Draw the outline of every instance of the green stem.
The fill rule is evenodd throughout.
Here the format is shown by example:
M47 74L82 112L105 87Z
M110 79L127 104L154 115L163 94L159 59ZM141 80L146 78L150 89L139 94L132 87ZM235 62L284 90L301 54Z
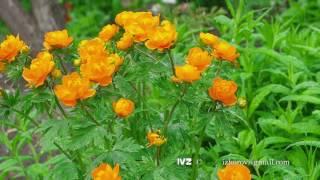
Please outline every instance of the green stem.
M96 120L95 119L90 113L85 106L82 101L79 101L80 106L82 110L86 113L92 122L93 122L98 126L102 125Z
M183 97L186 93L187 89L187 84L184 84L184 86L182 92L180 96L172 107L170 111L169 110L169 114L166 117L164 121L164 128L163 132L165 136L166 135L168 126L169 123L176 108L181 101Z
M156 165L159 166L160 164L160 158L161 152L161 148L162 147L158 146L156 152Z
M68 118L67 114L66 113L60 103L57 97L54 92L53 87L49 81L48 79L47 84L47 85L52 93L54 97L55 102L58 107L58 108L64 117L64 118Z
M155 58L155 57L148 53L142 50L136 46L134 46L134 50L135 49L146 56L152 59L153 60L157 61L159 60Z
M172 55L171 50L169 50L167 51L169 58L170 62L173 75L176 76L174 64L174 60Z
M192 179L197 179L198 173L198 165L199 153L201 146L205 130L206 125L205 127L204 125L204 128L201 130L199 139L194 142L198 142L197 146L196 147L196 151L192 159L192 173L193 171Z

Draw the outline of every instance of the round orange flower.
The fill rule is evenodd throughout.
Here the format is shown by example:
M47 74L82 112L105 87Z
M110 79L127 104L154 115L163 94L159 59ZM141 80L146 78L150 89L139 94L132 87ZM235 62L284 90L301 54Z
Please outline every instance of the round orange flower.
M157 146L161 146L163 144L167 141L166 138L165 139L162 135L161 137L158 132L153 132L149 131L147 135L148 144L147 146L149 147L153 145Z
M81 64L80 69L80 71L82 75L90 80L95 82L102 86L106 86L109 85L112 81L112 75L115 71L116 65L113 63L109 61L107 57L102 57L98 59L91 59L85 63Z
M134 106L134 102L131 101L131 100L123 98L121 98L117 101L112 103L114 112L120 117L123 117L124 118L128 116L133 112L135 107Z
M114 168L112 170L112 168L109 164L101 163L97 168L93 170L92 175L93 180L121 180L121 176L119 176L119 173L120 169L119 164L116 164Z
M190 49L186 61L187 59L187 63L198 68L198 70L203 71L209 66L210 66L212 60L212 56L206 51L202 50L201 48L195 47Z
M105 48L105 43L99 38L93 38L95 39L85 40L81 41L78 50L78 52L80 56L81 62L84 63L89 59L93 58L94 59L98 59L102 57L106 57L108 54L108 53Z
M237 52L235 47L226 42L222 41L221 41L213 46L214 50L214 52L213 53L216 58L226 60L232 62L233 62L238 58L240 54L238 53Z
M205 33L201 32L200 34L200 38L203 43L207 45L212 46L218 43L219 42L219 38L216 36L210 33Z
M0 45L0 61L2 60L6 60L9 62L10 62L14 61L16 56L21 52L24 52L29 50L29 47L21 40L20 40L19 36L8 35L6 38Z
M130 33L126 32L125 32L121 38L117 43L116 45L118 49L123 50L125 50L129 48L133 45L133 37Z
M159 25L160 20L160 16L153 16L151 12L137 12L125 11L118 14L115 19L116 23L124 28L126 32L127 32L133 35L134 39L134 41L139 42L145 41L148 37L148 34Z
M44 84L44 82L48 75L53 69L55 64L53 60L53 56L48 52L44 51L46 52L40 52L35 59L33 59L31 63L30 68L24 68L23 71L22 75L25 80L27 81L29 86L32 87L30 86L38 87Z
M56 85L54 89L55 93L58 98L64 105L69 106L75 106L77 102L78 99L82 100L90 97L94 95L95 95L95 90L90 88L90 81L86 78L81 77L78 73L74 72L70 74L62 77L62 84L58 85Z
M222 169L219 170L218 173L219 180L251 180L251 176L250 171L246 166L239 164L234 164L236 165L231 164L230 165L226 165L226 167Z
M119 27L117 25L113 24L109 25L111 24L104 26L102 30L99 33L99 39L100 37L103 41L107 42L113 37L114 37L119 30Z
M73 39L72 37L69 37L67 30L59 30L61 31L56 31L48 32L46 33L44 38L44 42L43 44L45 48L49 50L52 49L66 48L67 47L72 43Z
M209 94L212 99L215 100L222 102L225 106L230 106L234 105L237 101L237 98L235 94L237 90L237 84L233 81L224 80L224 79L218 77L213 80L213 84L212 87L209 88Z
M145 45L147 48L152 50L157 49L160 51L164 51L162 50L168 49L174 44L177 38L177 33L175 27L168 21L166 20L162 22L160 27L158 27L149 34L149 38L146 42Z
M177 66L175 67L175 71L176 77L173 78L174 82L183 81L187 82L192 83L192 82L200 79L200 74L201 72L195 67L191 65L187 64L186 64L182 66Z

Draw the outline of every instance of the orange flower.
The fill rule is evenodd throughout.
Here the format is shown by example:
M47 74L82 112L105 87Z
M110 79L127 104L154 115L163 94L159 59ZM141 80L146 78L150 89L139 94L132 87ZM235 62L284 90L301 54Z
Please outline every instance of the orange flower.
M210 66L212 60L212 56L206 51L202 50L201 48L195 47L196 48L191 48L189 51L189 53L186 60L187 60L187 63L198 68L199 71L203 71L209 66Z
M200 79L200 74L201 72L195 67L191 65L187 64L186 64L182 66L176 66L175 69L176 77L175 77L172 79L176 82L179 81L183 81L187 82L192 83L192 82Z
M116 25L114 24L110 25L111 24L104 26L102 30L99 33L99 39L100 37L103 41L107 42L113 37L114 37L119 30L119 27Z
M116 102L114 102L112 103L114 112L120 117L123 117L124 118L128 116L133 112L135 107L134 106L134 102L132 102L132 101L128 99L121 98Z
M117 43L116 45L118 49L123 50L125 50L129 48L133 45L133 37L130 33L126 32L125 32L121 38Z
M239 53L236 52L236 48L228 43L223 41L221 41L213 46L214 50L213 55L217 58L225 60L232 62L233 62L239 57Z
M222 102L225 106L230 106L234 105L237 101L237 98L235 94L237 90L237 85L234 81L230 81L222 79L223 78L218 77L213 80L213 84L212 87L209 88L209 94L212 99L215 100Z
M23 75L22 73L23 78L27 81L29 86L32 87L30 86L38 87L44 84L44 82L48 75L53 69L55 64L53 60L53 56L48 52L44 51L39 53L38 54L36 58L32 60L29 70L28 68L24 68L23 71Z
M162 51L166 49L169 49L175 42L177 37L177 33L175 27L170 22L165 20L165 21L162 22L160 27L158 27L153 31L149 34L149 40L146 41L145 46L150 49L152 50L157 49L160 51Z
M91 59L85 63L81 64L80 69L81 75L82 75L90 80L95 82L102 86L106 86L110 84L112 81L112 75L115 71L116 65L113 63L109 61L107 57L100 57L102 58L95 59Z
M92 175L93 180L121 180L121 177L119 175L120 167L119 169L119 164L116 164L114 168L112 170L112 167L108 164L102 163L97 168L93 170Z
M226 165L226 167L222 169L219 170L218 173L219 180L251 180L251 176L250 171L246 166L239 164L234 164L236 165L230 164L228 165Z
M2 60L6 60L9 62L10 62L14 61L16 56L21 52L24 52L29 50L29 47L21 40L20 40L19 36L8 35L6 38L0 45L0 61Z
M212 46L218 43L219 42L219 38L216 36L210 33L205 33L201 32L200 34L200 38L203 43L207 45Z
M102 57L106 57L108 54L108 53L105 48L105 43L99 38L93 38L95 39L85 40L81 41L78 50L78 52L80 56L81 61L84 63L89 59L93 58L94 59L98 59Z
M5 65L5 63L0 61L0 73L4 72L5 70L6 63Z
M160 21L160 17L158 16L153 16L151 12L137 12L125 11L118 14L115 19L116 23L124 28L126 32L127 32L133 35L135 41L137 42L141 42L146 40L148 36L149 33L158 26Z
M115 65L115 70L116 72L123 63L123 58L121 57L117 54L110 54L107 59L110 63Z
M148 143L147 147L149 147L153 145L157 146L161 146L163 144L167 141L166 138L165 139L162 135L161 137L158 132L153 132L149 131L147 135L147 139L149 143Z
M75 72L72 73L68 75L62 77L62 84L58 85L56 85L54 89L55 93L58 98L64 105L69 106L75 106L77 102L78 99L82 100L90 97L96 94L94 89L90 89L90 81L86 78L81 78L79 74Z
M59 30L61 31L56 31L48 32L46 33L44 38L44 42L43 44L45 48L49 50L52 49L66 48L67 47L72 43L73 39L72 37L69 37L67 30Z

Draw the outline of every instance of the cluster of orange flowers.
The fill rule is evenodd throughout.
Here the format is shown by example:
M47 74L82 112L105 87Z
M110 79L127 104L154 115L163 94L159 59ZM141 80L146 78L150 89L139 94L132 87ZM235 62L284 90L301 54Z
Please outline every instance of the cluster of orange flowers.
M117 48L124 50L130 47L135 42L145 42L145 46L152 50L156 50L163 51L170 48L175 42L177 38L177 33L174 25L170 21L165 20L160 23L160 16L153 16L151 12L137 12L125 11L118 14L115 19L115 22L125 30L125 32L122 37L117 43Z
M208 33L202 33L201 31L200 36L201 41L212 48L212 52L211 53L202 49L198 47L191 48L186 58L186 64L181 66L175 66L175 76L171 77L174 82L186 82L191 83L195 81L200 79L201 75L211 64L213 58L220 60L225 60L233 63L239 55L237 52L235 47L220 39L216 36L212 34ZM220 77L216 77L213 81L212 87L209 88L209 94L212 99L222 102L225 106L229 106L233 105L238 101L235 94L237 90L237 84L233 81L224 80Z
M20 40L19 36L8 35L4 41L0 43L0 72L4 71L6 62L4 61L7 61L7 63L14 61L17 55L22 52L26 52L30 49L29 48L22 40Z
M78 52L79 58L73 61L74 65L79 66L78 71L63 75L55 63L62 65L61 59L55 61L52 50L56 49L67 48L72 44L73 38L69 36L67 30L55 31L46 33L43 42L44 50L38 53L29 66L24 68L22 76L27 82L29 87L38 87L44 84L49 75L55 78L62 77L60 84L55 85L54 92L58 99L66 106L75 106L77 102L86 99L95 95L96 91L92 85L93 83L104 87L111 84L114 75L123 63L124 59L119 54L110 51L105 47L113 39L115 39L117 50L127 50L135 43L143 43L149 50L157 50L161 52L168 50L173 46L177 39L177 34L175 26L167 20L160 21L160 16L155 16L150 12L137 12L125 11L118 14L115 19L115 24L109 24L103 27L96 38L81 41L78 47ZM212 34L208 33L200 33L200 40L212 50L207 51L199 47L194 47L190 49L183 65L174 67L174 75L171 79L175 82L184 82L191 83L200 79L203 72L211 66L213 59L224 60L233 63L239 56L235 47ZM237 101L236 93L237 89L237 84L233 81L224 80L220 77L216 77L208 91L211 98L222 103L226 106L234 105ZM29 50L27 45L17 37L10 35L0 45L0 72L5 66L5 60L9 63L15 60L16 56L20 53ZM229 180L242 179L246 180L251 178L250 172L247 167L239 165L227 165L224 169L220 170L218 174L220 180ZM118 163L113 169L109 164L103 163L92 172L92 177L97 180L101 179L120 180ZM122 98L112 103L113 110L118 117L125 118L132 114L135 108L134 102L128 99ZM168 140L158 132L149 131L147 135L148 147L155 146L160 146ZM120 31L122 33L121 37L115 38Z

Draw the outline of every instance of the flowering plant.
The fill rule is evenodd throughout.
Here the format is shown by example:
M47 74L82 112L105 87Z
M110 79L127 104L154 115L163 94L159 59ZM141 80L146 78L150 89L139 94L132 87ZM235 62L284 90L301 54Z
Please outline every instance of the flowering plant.
M102 179L114 179L144 177L173 177L172 170L181 170L174 159L184 156L191 156L194 163L199 160L201 142L209 135L214 134L211 123L226 115L229 109L237 109L237 85L224 70L237 68L237 59L240 55L235 46L213 34L201 32L198 36L198 42L184 54L175 50L179 43L178 25L168 20L161 20L159 15L155 16L150 12L136 12L126 11L118 14L115 19L115 24L109 24L103 27L97 37L83 40L78 44L74 44L74 38L65 30L49 32L44 35L43 50L32 59L28 54L28 47L17 37L10 35L0 45L0 61L3 67L1 71L6 72L6 68L15 68L27 84L28 90L20 97L3 90L2 94L1 107L14 111L23 120L27 127L35 130L28 136L40 138L41 155L34 154L34 160L40 168L45 169L39 176L49 176L54 179L61 179L62 175L67 179L81 179L85 178ZM227 167L216 175L223 179L234 173L239 178L250 179L250 171L245 167ZM179 175L181 179L187 176L197 177L200 164L193 163L190 171L186 174ZM40 158L45 158L48 162L44 164L39 163ZM162 169L169 173L161 174ZM24 107L17 111L16 107Z

